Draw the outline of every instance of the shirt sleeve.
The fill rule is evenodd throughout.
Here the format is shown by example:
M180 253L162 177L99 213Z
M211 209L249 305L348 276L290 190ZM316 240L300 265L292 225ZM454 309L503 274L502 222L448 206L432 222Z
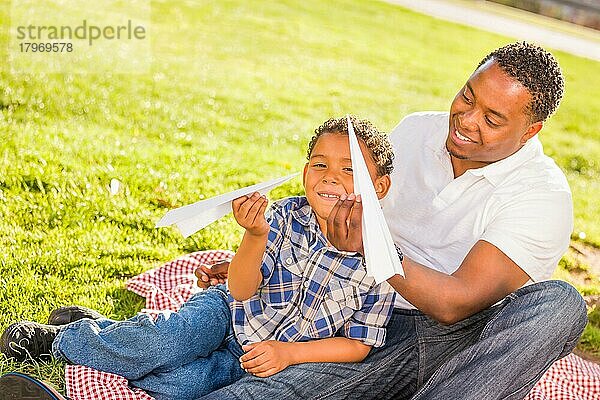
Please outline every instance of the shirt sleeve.
M281 202L276 202L269 208L266 214L266 218L267 222L270 226L266 247L261 267L261 271L263 278L262 284L259 286L261 287L267 284L272 275L276 265L282 241L284 237L284 229L287 223L286 220L286 215L285 208Z
M493 244L528 274L532 281L538 281L550 278L559 260L569 246L570 236L573 229L573 213L572 202L570 193L563 191L547 191L520 195L516 195L512 201L502 207L486 229L480 239Z
M386 325L392 315L395 298L395 290L386 282L374 286L365 297L362 308L354 313L344 326L344 336L348 338L362 341L364 344L376 347L380 347L385 344L386 332Z

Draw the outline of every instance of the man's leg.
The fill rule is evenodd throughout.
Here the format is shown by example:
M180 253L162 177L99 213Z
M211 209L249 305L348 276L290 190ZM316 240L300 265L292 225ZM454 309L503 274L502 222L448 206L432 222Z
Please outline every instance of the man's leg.
M420 374L427 380L412 400L452 399L459 395L461 399L507 399L522 400L553 362L570 353L576 344L587 322L585 303L577 291L567 283L559 281L547 281L521 288L507 297L496 309L475 343L457 352L444 352L453 356L449 359L436 349L435 342L437 335L434 327L423 327L421 361ZM439 368L439 360L447 360Z
M379 399L386 398L385 394L393 390L397 393L403 389L413 394L416 390L416 382L418 355L414 319L418 312L414 311L395 311L388 326L386 346L380 349L374 349L362 363L309 363L291 366L269 378L259 378L248 374L235 383L201 398L203 400L225 400L229 399L244 400L305 399Z
M131 380L139 379L150 373L172 370L189 363L199 357L205 357L218 348L228 334L231 319L226 294L217 288L212 288L194 295L177 313L161 314L156 321L145 315L139 315L126 321L115 322L104 320L95 321L84 319L70 324L61 329L53 343L53 354L70 362L119 375Z
M453 399L458 395L462 399L522 399L553 361L568 354L575 345L587 321L585 306L581 297L574 288L564 282L548 281L522 288L510 295L500 304L452 325L443 325L416 311L395 311L388 327L386 347L371 353L363 363L351 364L304 364L290 367L272 377L264 379L247 376L234 384L206 396L201 400L224 399L236 399L269 400L275 397L306 399L410 399L420 387L421 391L413 399Z

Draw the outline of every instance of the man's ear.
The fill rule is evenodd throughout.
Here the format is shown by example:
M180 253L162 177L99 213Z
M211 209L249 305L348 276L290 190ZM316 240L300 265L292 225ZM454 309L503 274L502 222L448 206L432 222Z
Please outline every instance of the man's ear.
M543 122L541 120L530 125L528 128L522 136L520 141L522 146L523 145L527 142L527 141L533 137L541 130L543 126Z
M376 178L374 185L375 191L377 195L378 199L380 199L384 198L387 194L389 190L391 185L391 181L390 176L386 174L380 177Z

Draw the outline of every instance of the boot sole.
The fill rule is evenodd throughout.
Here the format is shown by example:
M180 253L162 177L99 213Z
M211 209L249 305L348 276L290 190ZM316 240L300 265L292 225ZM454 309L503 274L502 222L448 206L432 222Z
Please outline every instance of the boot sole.
M54 389L51 386L24 374L14 372L3 375L0 379L0 400L67 400L67 398L63 396Z

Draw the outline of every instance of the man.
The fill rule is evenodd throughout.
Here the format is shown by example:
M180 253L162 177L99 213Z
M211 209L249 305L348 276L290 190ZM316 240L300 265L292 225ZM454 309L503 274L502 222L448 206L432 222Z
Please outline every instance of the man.
M404 252L405 279L397 275L388 280L401 296L388 328L386 347L373 353L361 364L320 364L289 369L271 380L247 377L202 399L258 399L281 398L324 399L522 399L552 363L572 351L587 321L584 302L574 288L563 282L548 280L569 243L572 226L572 201L566 178L552 160L544 155L537 134L558 105L563 95L563 77L554 56L532 44L516 43L500 48L485 57L452 102L450 113L420 113L407 116L390 134L397 156L391 191L382 204L396 245ZM339 201L328 220L328 238L337 249L362 252L360 203L348 197Z
M392 187L383 206L396 245L404 254L405 279L397 275L388 280L400 296L388 327L386 346L371 352L362 364L307 364L290 367L270 379L250 375L201 399L262 399L285 398L312 399L522 399L552 362L572 351L587 321L584 302L574 288L564 282L547 281L567 247L572 229L571 195L564 175L544 153L536 136L562 99L564 81L556 60L547 51L525 42L504 46L485 57L452 102L450 113L420 113L407 116L390 134L397 155ZM339 200L328 218L328 239L337 249L362 252L361 205L353 195ZM203 281L223 278L223 267L198 272Z

